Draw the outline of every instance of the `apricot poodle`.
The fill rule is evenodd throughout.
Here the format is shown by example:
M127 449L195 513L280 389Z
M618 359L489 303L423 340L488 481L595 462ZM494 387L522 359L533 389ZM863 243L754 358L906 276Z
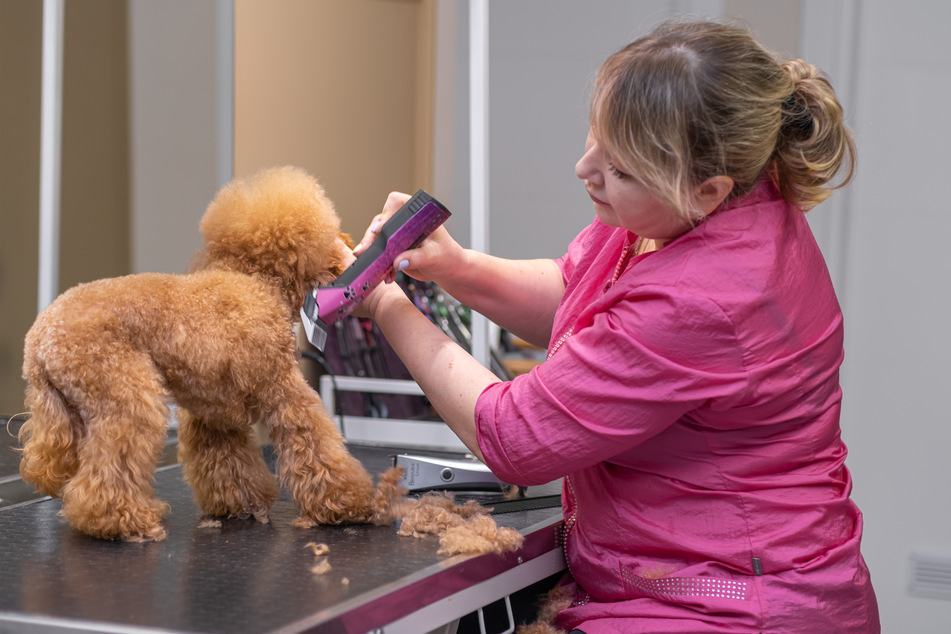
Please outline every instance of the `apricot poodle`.
M139 541L164 539L166 533L161 521L169 506L155 498L152 478L166 439L171 402L177 405L179 455L184 475L205 515L257 519L264 522L279 493L278 483L268 469L252 434L255 422L263 422L277 451L279 482L289 488L300 509L299 525L365 522L373 516L373 479L351 454L325 408L300 371L294 323L308 291L335 278L345 267L346 253L336 212L317 181L301 170L287 167L267 170L247 181L236 181L224 187L209 206L199 225L205 244L189 274L178 275L144 273L82 284L64 293L38 317L25 340L24 376L28 383L26 403L33 416L19 431L23 452L20 471L24 479L49 495L62 496L62 514L80 531L99 538Z

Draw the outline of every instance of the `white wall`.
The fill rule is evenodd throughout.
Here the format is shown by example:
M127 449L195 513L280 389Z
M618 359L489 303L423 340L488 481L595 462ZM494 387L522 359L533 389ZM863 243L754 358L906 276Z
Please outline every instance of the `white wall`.
M131 0L129 4L130 89L131 233L132 272L184 272L201 243L197 227L202 214L218 188L232 177L233 9L231 0L162 0Z
M884 0L828 3L816 0L812 9L825 13L831 4L840 7L843 17L836 32L825 34L824 41L838 45L841 77L849 92L847 105L858 140L859 173L832 222L828 256L838 269L838 288L846 322L846 359L841 373L844 395L842 429L850 451L849 464L855 483L853 497L865 513L864 550L879 598L884 632L946 634L951 631L951 601L909 595L909 558L915 552L951 557L951 464L951 427L946 404L951 338L948 327L951 304L951 262L945 240L951 229L947 198L942 189L951 165L946 153L951 137L946 121L951 95L951 50L947 45L946 27L951 23L951 4L942 1L897 3ZM831 25L824 17L809 22L818 31Z
M502 2L489 2L489 202L490 216L489 251L504 257L546 257L563 252L571 238L594 218L590 200L574 174L574 164L581 155L588 126L587 113L588 88L600 63L605 57L655 22L674 14L676 2L664 1L599 0L585 3L574 0L525 0ZM444 197L455 213L451 230L463 244L468 244L468 228L461 219L468 216L468 68L466 3L439 0L440 29L437 74L436 195Z

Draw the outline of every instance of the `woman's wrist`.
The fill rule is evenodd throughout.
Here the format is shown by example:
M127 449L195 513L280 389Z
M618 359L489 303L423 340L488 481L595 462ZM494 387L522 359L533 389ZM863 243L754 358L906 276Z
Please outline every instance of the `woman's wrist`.
M366 313L371 319L378 322L385 319L388 312L393 306L402 302L409 303L411 302L399 285L394 283L384 283L372 293L368 297L364 304L362 312Z
M479 257L484 254L470 249L461 248L456 257L456 264L449 269L452 274L443 276L435 281L444 290L461 301L465 298L470 300L475 299L469 295L473 293L479 294L485 291L482 284L485 278L485 271L480 271Z

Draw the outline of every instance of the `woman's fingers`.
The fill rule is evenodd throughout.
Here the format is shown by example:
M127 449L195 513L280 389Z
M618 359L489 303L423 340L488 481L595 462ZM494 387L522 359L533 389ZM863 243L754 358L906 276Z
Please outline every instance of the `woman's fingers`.
M391 192L388 196L381 213L376 215L371 221L369 226L360 242L353 250L357 256L366 249L376 239L383 224L391 217L410 199L410 195L400 192Z

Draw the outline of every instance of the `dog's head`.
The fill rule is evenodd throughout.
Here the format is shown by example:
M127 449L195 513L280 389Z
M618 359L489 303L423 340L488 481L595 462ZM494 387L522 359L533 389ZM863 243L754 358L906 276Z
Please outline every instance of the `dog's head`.
M305 294L320 284L332 282L344 269L346 255L342 242L350 239L340 232L340 222L333 205L318 182L303 170L291 166L265 170L246 180L235 180L221 189L208 207L200 223L205 248L199 254L193 269L225 269L268 278L280 286L291 308L296 311L302 306Z

